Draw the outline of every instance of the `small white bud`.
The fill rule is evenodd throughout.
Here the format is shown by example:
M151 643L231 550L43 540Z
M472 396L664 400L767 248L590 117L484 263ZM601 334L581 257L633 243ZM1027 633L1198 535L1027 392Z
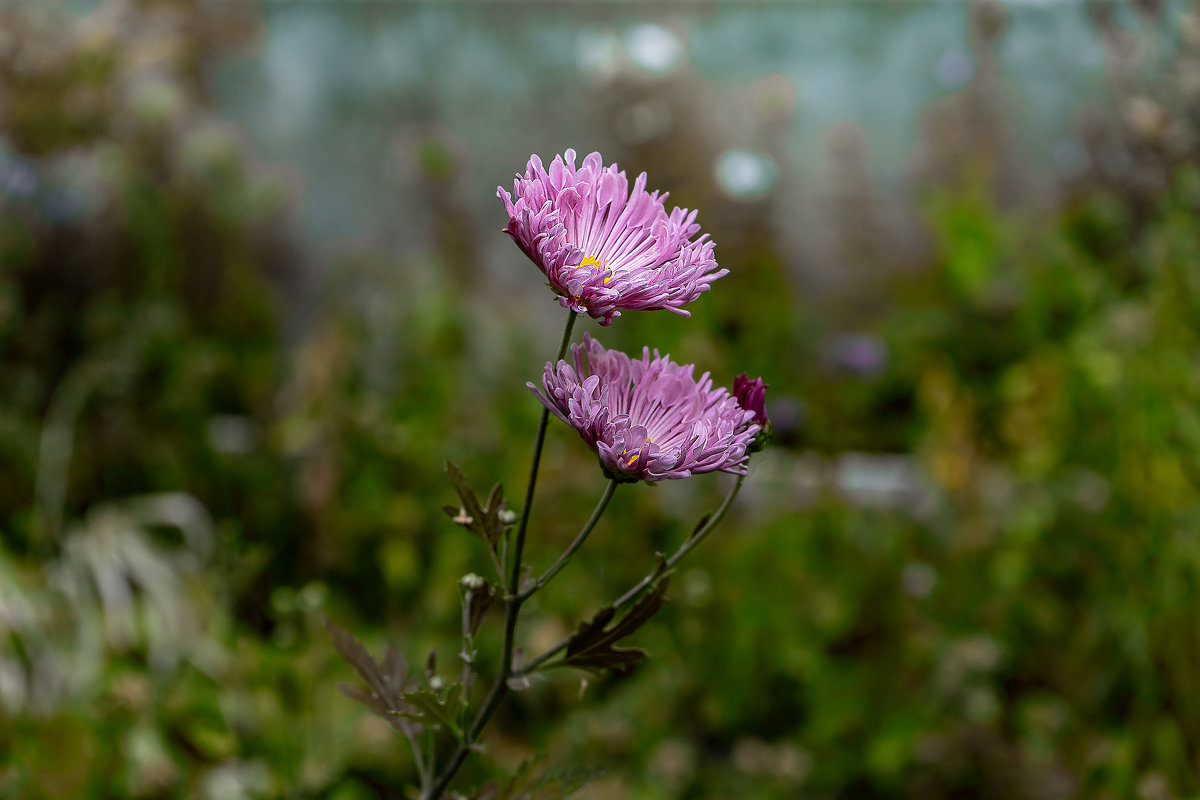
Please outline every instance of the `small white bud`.
M429 678L429 686L432 691L440 691L445 685L445 680L441 677L436 675Z
M459 585L468 590L481 590L486 584L486 580L482 577L474 573L470 573L460 578Z
M503 509L498 512L498 517L501 523L505 525L511 525L515 523L518 518L516 513L509 509Z

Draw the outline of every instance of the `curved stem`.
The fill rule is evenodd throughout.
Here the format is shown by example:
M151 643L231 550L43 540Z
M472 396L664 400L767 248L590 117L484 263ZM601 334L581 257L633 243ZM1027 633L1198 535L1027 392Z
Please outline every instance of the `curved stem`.
M565 565L570 558L582 545L603 514L619 483L616 479L610 479L604 492L593 511L591 516L578 535L547 571L518 596L519 601L523 602L546 585Z
M635 600L653 584L663 572L673 567L715 529L727 512L742 487L746 476L741 474L720 506L700 529L693 535L667 560L612 604L613 610L619 610ZM566 648L571 638L567 636L555 645L535 658L527 662L517 674L518 677L533 673L548 660Z
M436 800L440 798L470 751L471 747L507 692L507 682L513 673L512 664L516 626L521 606L525 598L520 592L521 563L525 537L532 505L543 446L550 413L548 408L543 408L536 435L525 499L512 548L511 573L507 590L504 640L499 672L473 722L464 732L464 741L460 742L452 754L445 768L431 789L421 795L422 800ZM568 316L555 360L563 359L567 350L577 315L576 311L568 310Z
M650 586L659 574L668 569L672 568L704 539L721 521L739 492L745 480L746 475L739 475L733 487L725 498L722 504L707 522L676 551L665 563L664 567L653 572L613 603L614 610L619 610L635 600Z

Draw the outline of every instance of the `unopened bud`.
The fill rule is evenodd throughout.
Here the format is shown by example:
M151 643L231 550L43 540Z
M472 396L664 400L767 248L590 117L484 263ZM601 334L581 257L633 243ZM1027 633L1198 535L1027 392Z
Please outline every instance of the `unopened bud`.
M764 450L772 438L772 426L769 420L764 427L756 433L747 448L747 453L755 453Z
M755 423L762 427L767 426L767 416L765 410L765 391L768 386L761 377L751 380L744 373L734 379L733 395L740 406L746 411L752 412Z
M474 573L470 573L459 579L459 585L463 588L469 590L479 590L486 586L486 580L482 577Z
M509 509L503 509L498 512L498 518L501 523L506 526L515 524L518 518L517 514L513 511Z

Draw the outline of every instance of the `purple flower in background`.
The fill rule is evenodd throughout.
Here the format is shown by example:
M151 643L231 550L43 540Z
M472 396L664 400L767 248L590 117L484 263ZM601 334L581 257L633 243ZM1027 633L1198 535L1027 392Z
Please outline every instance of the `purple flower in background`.
M646 173L639 174L631 191L625 173L614 164L605 168L600 153L590 153L577 170L574 150L569 149L546 169L537 155L531 156L524 175L515 179L512 196L500 186L497 191L510 217L505 231L544 273L563 307L592 316L606 326L624 310L666 309L688 317L682 307L694 300L729 270L718 268L707 233L694 239L700 228L695 222L696 212L676 207L668 214L663 203L668 195L645 191Z
M840 333L827 336L821 343L821 357L827 366L864 377L876 377L887 368L888 352L886 344L878 338L869 334L851 333Z
M745 409L725 388L713 388L708 372L695 380L692 365L678 365L646 347L640 361L618 351L608 351L586 333L582 344L572 346L573 362L547 363L542 380L543 391L528 383L540 401L595 448L606 473L620 478L652 482L718 470L744 475L748 447L760 429L753 411Z

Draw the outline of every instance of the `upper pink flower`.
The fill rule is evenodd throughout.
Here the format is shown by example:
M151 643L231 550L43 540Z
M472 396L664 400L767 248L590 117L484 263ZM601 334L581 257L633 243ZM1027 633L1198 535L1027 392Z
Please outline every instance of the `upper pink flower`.
M497 190L510 218L505 230L523 251L544 272L563 306L589 315L607 325L624 310L665 309L689 316L682 307L698 297L711 283L729 272L718 267L713 255L714 245L705 233L693 239L701 228L695 222L696 212L676 207L668 215L663 204L667 194L645 192L646 173L639 175L630 191L626 175L615 164L605 167L599 153L590 153L577 170L575 150L569 149L546 169L537 155L530 157L524 176L517 175L511 195L500 186Z

